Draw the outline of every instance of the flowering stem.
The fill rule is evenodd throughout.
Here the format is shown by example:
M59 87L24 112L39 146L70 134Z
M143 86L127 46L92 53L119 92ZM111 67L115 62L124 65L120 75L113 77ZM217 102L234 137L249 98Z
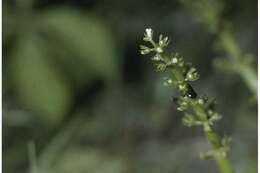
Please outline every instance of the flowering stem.
M222 146L221 141L219 137L215 131L210 126L204 125L204 134L208 142L211 147L212 151L217 151L221 150ZM234 173L231 166L230 161L226 158L225 154L223 157L222 153L216 153L211 156L214 158L214 159L218 168L220 173ZM203 109L203 107L195 105L192 108L195 113L203 120L207 120L207 114L205 109ZM171 70L173 71L173 75L177 78L181 80L183 79L183 76L179 74L181 74L182 73L178 70Z
M218 168L220 173L234 173L231 167L231 165L227 157L227 153L229 149L230 138L225 137L221 139L214 130L213 126L215 122L221 119L221 117L215 110L213 101L201 96L198 96L196 92L190 84L190 82L194 81L199 79L199 75L196 69L192 67L190 63L185 63L182 57L177 54L173 55L173 56L165 54L164 49L169 43L168 37L163 38L161 34L157 44L153 39L153 33L152 29L146 29L143 40L150 43L152 46L152 48L142 45L140 46L141 50L141 54L145 55L154 52L155 54L152 59L156 63L157 71L165 72L168 71L170 72L170 77L165 78L165 83L163 84L173 87L180 93L178 97L174 98L174 100L178 107L177 109L184 112L185 114L183 118L183 124L189 127L194 126L200 126L203 128L205 136L210 146L210 150L202 157L210 157L214 159Z

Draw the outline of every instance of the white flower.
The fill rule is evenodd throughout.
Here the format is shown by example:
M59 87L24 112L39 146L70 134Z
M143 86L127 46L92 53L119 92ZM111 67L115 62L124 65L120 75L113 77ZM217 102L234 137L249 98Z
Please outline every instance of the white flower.
M203 99L198 99L197 102L201 105L203 105L205 103Z
M158 53L162 53L163 51L164 50L160 47L157 47L155 51Z
M143 40L146 41L152 41L153 40L152 36L153 38L153 30L151 28L147 28L145 31Z
M173 59L172 57L172 63L175 64L179 61L178 60L175 56Z
M168 41L168 37L166 37L162 40L166 43Z
M151 52L151 49L149 47L142 45L140 45L140 49L142 50L140 50L142 55L143 55L147 54Z
M156 55L151 59L155 61L160 61L162 59L157 55Z
M153 30L150 28L148 28L145 30L147 37L152 38L153 34Z
M184 91L186 89L186 85L184 84L179 84L178 87L180 91Z
M168 84L172 84L174 82L170 79L168 79L167 82Z
M186 80L190 81L194 81L198 79L199 79L199 75L196 69L192 67L187 73L186 76Z

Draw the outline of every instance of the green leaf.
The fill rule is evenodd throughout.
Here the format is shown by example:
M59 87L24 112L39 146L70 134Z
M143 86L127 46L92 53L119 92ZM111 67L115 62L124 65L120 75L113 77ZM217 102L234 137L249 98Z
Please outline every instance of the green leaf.
M39 18L40 24L50 36L50 40L48 42L54 50L52 51L59 51L59 57L67 69L77 82L87 82L93 78L98 77L104 80L108 79L109 80L114 79L118 74L117 63L118 61L115 48L115 44L108 26L96 17L84 14L68 8L59 8L61 9L49 10L44 12Z
M43 119L50 123L56 123L60 122L70 107L71 95L70 90L65 80L60 76L55 67L50 65L45 57L48 57L47 53L44 48L41 44L41 40L37 36L32 34L21 37L12 56L10 63L10 68L11 72L10 76L13 83L14 89L25 108L33 111Z

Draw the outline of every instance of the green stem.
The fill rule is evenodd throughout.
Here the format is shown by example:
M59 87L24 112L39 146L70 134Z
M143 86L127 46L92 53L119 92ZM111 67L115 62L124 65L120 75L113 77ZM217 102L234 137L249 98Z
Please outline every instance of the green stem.
M241 77L245 82L248 87L251 91L253 95L253 96L257 96L257 75L255 71L251 67L247 65L242 65L244 66L240 65L242 66L237 70L238 75L239 73Z
M210 125L206 124L204 127L204 133L209 144L210 144L211 148L213 151L217 151L213 156L220 173L234 173L234 171L232 169L230 161L226 158L227 157L219 152L222 146L220 141L220 137L214 131L211 127ZM191 108L201 120L206 122L207 120L207 114L205 108L197 104L194 104ZM183 80L184 78L181 72L178 68L175 68L171 70L173 74L177 80Z
M220 153L219 152L222 146L220 140L220 138L214 130L207 124L204 127L204 133L208 142L211 147L211 148L213 151L217 151L214 155L213 153L213 157L215 161L220 173L234 173L231 166L230 162L225 156ZM192 108L193 110L198 116L201 120L205 120L207 119L207 115L205 109L202 107L198 105L194 105Z
M28 146L29 162L30 169L30 173L36 173L38 172L37 161L36 154L36 150L35 143L33 141L29 141Z
M228 149L227 141L224 137L223 142L211 126L213 126L213 122L219 119L218 114L213 112L214 111L211 107L211 102L204 101L204 98L198 98L196 91L192 87L189 82L193 81L197 79L194 75L199 73L194 72L195 67L193 69L187 64L179 57L172 57L168 55L163 52L163 46L159 44L158 45L152 40L148 41L154 46L151 50L157 54L154 56L160 56L160 63L156 64L159 71L163 71L168 67L174 78L176 83L173 83L172 79L167 82L177 88L180 94L180 96L176 99L178 106L180 106L178 110L182 111L187 109L191 109L195 115L186 114L184 118L184 123L188 126L198 125L202 125L204 132L206 138L209 144L211 149L208 154L213 157L214 161L215 161L219 171L219 173L234 173L232 169L229 161L226 157L226 153ZM223 40L230 51L231 49L231 53L236 55L237 51L235 45L234 47L232 43L232 39ZM156 48L160 48L159 50Z
M220 32L220 36L219 39L223 47L223 48L233 61L240 61L240 57L241 53L240 50L237 45L234 39L232 34L228 31L226 30L224 30Z
M220 173L234 173L233 169L232 168L229 160L225 156L220 153L217 153L213 155L213 157L215 161ZM209 144L211 145L212 149L217 150L219 150L221 148L221 144L220 139L216 133L211 129L212 130L206 131L204 129L204 132Z
M247 86L254 96L258 95L257 94L257 74L254 69L250 65L246 64L243 64L243 56L239 49L238 45L237 45L231 32L225 30L223 31L222 31L219 38L225 52L230 56L231 60L231 66L232 64L235 68L234 71L242 78Z

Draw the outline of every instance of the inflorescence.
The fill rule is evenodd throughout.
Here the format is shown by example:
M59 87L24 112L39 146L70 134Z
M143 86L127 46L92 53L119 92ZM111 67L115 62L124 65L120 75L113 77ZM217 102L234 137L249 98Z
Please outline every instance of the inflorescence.
M208 139L213 149L206 153L203 157L216 156L216 154L220 154L225 158L228 150L231 138L225 136L221 141L215 134L213 128L214 123L221 119L221 115L215 111L215 99L209 99L204 96L198 96L190 84L192 82L198 80L200 76L196 68L190 63L186 63L182 57L178 53L172 54L167 54L165 50L169 43L169 38L162 35L159 36L159 40L156 42L154 39L154 33L152 28L146 29L142 40L150 44L150 46L141 45L140 48L141 55L152 54L151 60L155 62L156 71L163 72L168 72L171 74L164 78L164 85L168 86L173 87L179 92L179 96L178 96L173 99L177 106L177 110L184 112L184 115L182 121L184 125L189 127L196 126L202 126L206 134L209 134L214 133L214 138L218 138L213 141L209 135Z

